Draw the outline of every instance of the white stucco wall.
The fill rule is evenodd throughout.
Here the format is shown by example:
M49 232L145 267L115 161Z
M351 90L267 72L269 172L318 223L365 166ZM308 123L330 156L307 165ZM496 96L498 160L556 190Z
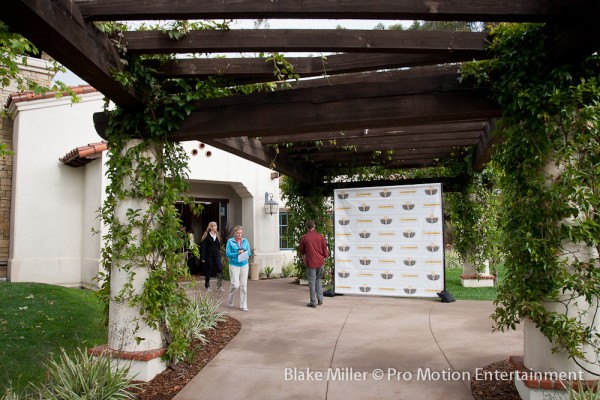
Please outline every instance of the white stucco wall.
M14 281L26 281L43 282L68 286L80 286L90 277L89 266L83 267L84 248L88 257L90 249L98 249L99 237L91 237L89 211L92 206L88 197L86 202L86 168L70 168L57 160L73 148L101 140L94 130L91 115L101 109L103 96L98 93L80 95L81 102L72 104L70 98L26 101L13 104L12 111L15 116L13 135L14 158L9 265L9 280Z
M273 193L275 202L282 203L278 197L279 191L279 178L271 179L272 170L258 165L242 158L197 141L189 141L182 143L189 157L190 177L192 184L192 195L202 197L229 198L229 223L232 227L238 224L244 226L244 235L250 242L255 254L254 261L261 269L267 266L272 266L275 272L280 272L283 265L288 261L279 249L279 220L278 215L267 215L264 211L264 192Z
M105 175L106 170L105 166L106 154L105 151L100 159L85 165L85 178L84 187L82 236L83 243L82 254L82 282L87 286L98 287L98 282L94 281L99 271L99 267L102 242L102 229L100 221L98 217L101 205L105 197L104 189L106 184L107 179Z
M69 98L58 99L54 98L20 102L11 105L14 116L14 165L9 264L9 280L43 282L68 286L95 286L94 278L99 270L101 235L93 234L92 229L101 229L97 214L104 198L106 154L83 167L73 168L62 164L58 159L74 148L102 140L94 130L92 115L103 109L103 96L98 93L83 94L79 103L72 104ZM207 145L201 147L198 141L182 143L190 159L191 196L204 198L229 199L228 216L230 226L241 224L255 251L254 261L262 268L272 266L277 273L288 260L279 249L278 216L264 214L264 192L273 193L279 203L279 179L271 179L271 170ZM198 150L195 156L191 150Z

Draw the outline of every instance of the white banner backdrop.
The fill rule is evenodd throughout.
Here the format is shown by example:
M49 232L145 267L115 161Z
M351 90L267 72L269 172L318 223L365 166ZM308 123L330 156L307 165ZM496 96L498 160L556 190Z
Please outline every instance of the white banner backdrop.
M432 184L346 189L334 190L335 228L335 293L412 297L437 297L437 293L444 289L444 259L442 197L442 188L440 183Z

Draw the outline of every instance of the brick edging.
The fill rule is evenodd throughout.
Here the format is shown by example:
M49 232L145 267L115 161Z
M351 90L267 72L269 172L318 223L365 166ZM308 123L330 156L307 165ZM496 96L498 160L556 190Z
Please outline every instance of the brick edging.
M496 280L496 276L492 275L469 275L461 274L460 277L461 279L465 279L484 280Z
M599 386L599 380L579 380L557 379L537 379L536 375L545 376L545 373L539 373L527 368L524 364L523 356L510 356L509 361L517 373L515 377L523 382L526 387L533 389L565 390L569 387L578 392L581 384L582 390L598 390Z
M96 356L108 356L121 359L139 361L150 361L160 357L166 353L166 348L155 349L151 350L139 351L123 351L110 349L107 344L103 344L89 349L87 350L88 354Z

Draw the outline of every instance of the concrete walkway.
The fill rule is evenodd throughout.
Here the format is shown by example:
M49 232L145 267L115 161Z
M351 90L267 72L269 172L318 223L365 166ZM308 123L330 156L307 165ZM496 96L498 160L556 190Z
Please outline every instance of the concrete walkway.
M242 326L239 334L176 396L174 400L245 399L311 399L322 400L385 399L450 400L473 399L470 393L470 378L480 376L477 369L510 356L523 354L523 330L492 334L490 315L494 309L490 301L458 301L454 303L442 303L438 300L379 297L343 296L325 297L324 304L316 309L308 308L308 287L293 284L293 279L249 281L248 313L236 308L222 307L223 311L240 321Z

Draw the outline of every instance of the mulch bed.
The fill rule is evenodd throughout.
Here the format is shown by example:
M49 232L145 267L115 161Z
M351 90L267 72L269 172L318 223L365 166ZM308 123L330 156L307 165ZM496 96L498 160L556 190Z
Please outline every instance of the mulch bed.
M482 379L476 380L474 375L471 381L471 391L475 400L521 400L513 381L514 380L508 379L504 380L500 379ZM502 360L488 365L483 368L483 373L487 372L491 372L491 376L510 376L510 372L515 370L514 369L508 360Z
M192 344L192 346L201 346L191 363L185 362L181 362L173 369L170 368L164 371L149 382L141 384L141 390L136 394L140 400L170 400L193 378L237 335L241 328L240 321L225 315L223 321L218 323L216 327L205 334L205 336L208 341L204 346L197 342Z

